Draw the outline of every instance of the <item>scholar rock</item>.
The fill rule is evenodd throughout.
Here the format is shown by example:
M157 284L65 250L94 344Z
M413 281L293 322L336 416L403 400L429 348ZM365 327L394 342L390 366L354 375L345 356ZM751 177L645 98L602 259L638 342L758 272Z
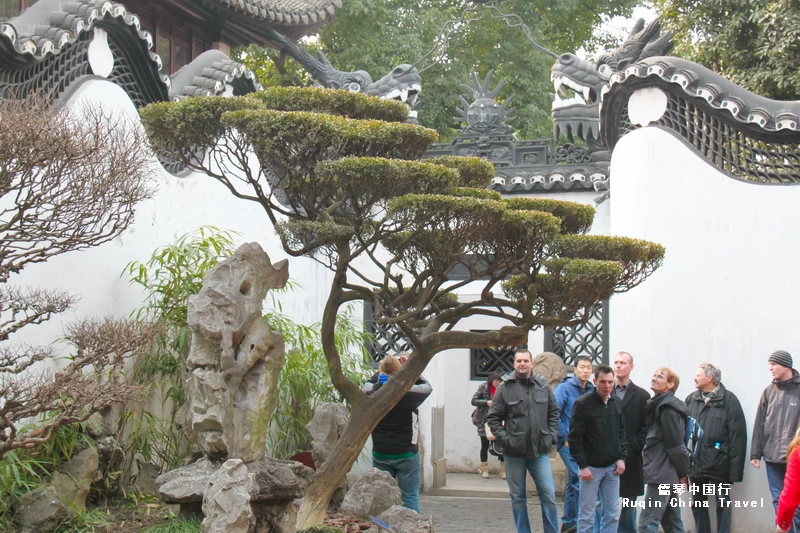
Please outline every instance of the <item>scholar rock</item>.
M303 496L305 488L310 484L314 476L314 471L299 462L282 460L270 458L265 458L258 461L247 464L248 470L253 474L255 481L255 490L252 496L253 501L290 502Z
M342 433L347 422L348 414L345 404L333 403L323 403L317 406L313 417L306 427L311 437L312 457L318 468L327 460ZM349 487L346 477L338 486L330 501L331 507L340 507Z
M406 533L434 533L433 520L432 516L423 517L412 510L396 504L386 511L380 514L377 518L391 527L392 531L396 531ZM378 526L373 526L365 532L368 533L380 533Z
M210 478L219 469L208 458L202 458L191 465L167 472L157 477L155 481L160 498L167 503L182 503L201 502L208 487Z
M207 533L252 533L255 528L255 517L250 504L251 495L255 490L255 479L241 459L229 459L210 477L209 487L204 496L202 506L203 513L205 517L202 523L202 532Z
M99 457L97 451L92 448L87 448L62 466L52 477L48 487L39 489L23 497L15 508L15 519L19 526L18 531L22 533L30 533L46 531L52 529L69 517L72 512L72 508L85 509L86 500L92 483L98 471L99 465Z
M535 357L533 360L535 368L535 372L545 377L549 383L552 390L567 376L567 368L561 357L551 352L543 352Z
M288 264L283 260L273 267L268 256L257 243L248 243L243 245L229 258L206 273L200 293L189 298L187 320L192 333L191 349L187 359L188 380L187 385L189 427L195 444L203 454L213 459L240 458L246 462L261 459L265 454L266 429L276 406L278 376L283 365L284 349L282 337L268 328L262 319L262 303L269 289L282 288L288 279Z
M367 471L350 489L345 496L341 508L342 514L368 519L370 515L377 516L391 507L402 503L400 490L394 478L386 472L374 468Z

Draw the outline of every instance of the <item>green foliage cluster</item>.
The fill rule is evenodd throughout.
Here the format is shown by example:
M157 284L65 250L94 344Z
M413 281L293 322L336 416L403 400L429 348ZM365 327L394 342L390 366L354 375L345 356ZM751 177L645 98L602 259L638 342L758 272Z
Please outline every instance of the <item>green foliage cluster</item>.
M310 422L318 405L325 402L342 403L344 399L332 382L323 350L320 335L321 323L306 326L295 323L283 314L279 300L272 294L272 310L263 317L270 328L282 334L286 347L285 363L279 378L279 395L277 407L269 426L267 445L269 455L285 460L297 453L310 450L311 438L305 426ZM369 336L363 329L361 322L353 319L352 309L348 309L338 317L335 334L335 345L342 356L344 373L357 384L362 385L372 372L365 349Z
M0 533L11 533L18 530L13 522L13 508L19 499L45 484L60 464L71 459L73 455L94 444L87 431L92 422L86 422L60 427L50 442L29 450L17 450L8 452L0 462ZM74 525L84 518L86 523L91 524L95 515L77 515L69 523Z
M360 93L356 93L348 91L335 91L330 89L310 87L302 90L296 87L269 87L264 90L254 93L250 97L262 103L266 108L281 111L303 111L341 116L353 119L361 119L368 118L390 122L405 122L408 118L408 108L404 103L393 100L377 100Z
M460 184L465 187L480 188L484 188L488 186L494 176L494 168L493 164L484 158L476 157L445 156L428 159L427 161L450 168L457 170L460 177Z
M240 98L214 97L196 97L184 99L182 106L174 106L169 102L153 103L140 111L142 118L147 121L154 132L161 131L161 135L149 135L149 140L156 150L168 154L185 146L206 149L214 145L224 132L225 127L221 122L222 114L242 109L258 107L257 103L246 97Z
M336 159L353 155L390 157L401 159L418 159L438 136L435 131L403 123L374 120L355 120L333 115L296 111L253 110L249 109L223 114L222 124L239 130L252 145L260 159L273 165L283 164L285 173L293 178L292 171L298 164L302 172L306 172L322 160Z
M175 417L178 410L185 402L183 364L188 354L190 333L187 322L187 307L189 297L200 292L204 275L222 259L233 254L236 234L210 226L203 226L196 231L179 237L176 242L157 249L146 262L133 261L126 266L122 274L133 284L141 286L145 292L145 304L133 314L137 320L161 322L165 327L151 349L134 359L129 375L133 382L145 386L148 397L158 398L166 412L164 419L147 411L144 403L128 404L119 420L118 435L125 457L120 475L123 484L128 484L141 464L152 463L164 469L176 468L190 453L184 434L176 430Z
M566 202L553 200L542 198L510 198L504 200L509 209L538 211L550 213L561 220L561 231L566 234L586 233L591 228L594 218L594 209L588 205L571 202Z
M710 2L699 2L687 0L657 0L653 3L660 13L666 27L676 32L674 55L695 61L728 78L756 94L779 100L800 100L800 5L796 2L773 0L717 0Z

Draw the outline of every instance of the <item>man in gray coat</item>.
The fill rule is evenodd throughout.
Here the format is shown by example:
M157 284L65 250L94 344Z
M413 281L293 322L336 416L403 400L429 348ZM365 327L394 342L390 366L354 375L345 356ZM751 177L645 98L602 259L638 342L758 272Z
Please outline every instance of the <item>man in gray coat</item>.
M650 385L655 395L648 401L646 411L648 430L643 451L643 473L646 486L644 508L641 513L637 533L658 533L660 523L666 533L684 533L679 504L679 494L675 494L674 487L680 485L687 489L687 476L690 464L689 454L684 441L687 406L674 395L680 381L678 375L669 368L661 367L655 371Z
M774 381L763 391L754 424L751 445L751 463L755 468L760 468L762 456L765 463L769 487L773 500L774 507L777 513L778 501L783 487L787 464L786 452L800 421L800 375L793 368L793 359L787 351L779 350L769 356L768 364ZM800 510L795 515L790 533L800 533Z
M558 510L555 497L554 481L548 455L557 438L559 423L559 410L553 393L544 377L533 372L534 364L529 350L521 349L516 352L514 358L514 373L504 376L503 381L496 392L486 421L493 436L503 446L508 486L511 498L513 516L518 533L531 533L527 508L526 487L526 471L530 473L535 483L540 500L545 533L558 533Z

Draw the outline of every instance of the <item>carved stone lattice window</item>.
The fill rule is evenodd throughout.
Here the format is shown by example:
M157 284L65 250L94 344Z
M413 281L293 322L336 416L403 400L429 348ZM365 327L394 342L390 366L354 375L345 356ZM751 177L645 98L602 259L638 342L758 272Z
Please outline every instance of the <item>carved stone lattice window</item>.
M377 363L388 355L395 355L399 353L411 351L412 347L410 341L405 337L400 329L394 325L385 325L379 324L374 321L374 307L372 302L364 302L364 326L370 337L366 347L371 360L375 363Z
M507 373L513 371L514 354L518 349L528 347L525 345L519 346L501 346L492 348L474 349L470 349L470 380L485 380L494 372ZM472 330L481 333L485 331Z
M586 356L591 357L593 365L600 364L608 364L609 360L608 347L608 332L609 328L608 313L608 300L598 304L594 309L590 318L586 323L573 327L558 327L545 331L545 351L550 351L560 356L568 366L573 366L576 356Z

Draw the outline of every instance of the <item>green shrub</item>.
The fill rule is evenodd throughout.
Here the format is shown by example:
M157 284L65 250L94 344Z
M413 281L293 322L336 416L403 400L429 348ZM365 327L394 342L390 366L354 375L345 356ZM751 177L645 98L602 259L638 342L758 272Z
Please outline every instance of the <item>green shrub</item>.
M400 101L382 99L375 97L353 92L311 87L306 88L292 87L271 87L247 96L261 103L264 107L280 111L304 111L342 116L354 119L371 119L392 122L405 122L408 118L409 107Z
M145 411L143 404L128 405L119 423L118 434L126 457L121 472L123 486L130 482L135 466L150 462L166 469L177 467L190 452L184 436L175 430L175 413L185 402L183 367L189 350L188 342L187 309L189 296L196 294L201 290L203 276L221 260L233 254L235 250L235 233L221 230L212 226L203 226L196 231L179 237L175 243L157 249L146 262L130 262L121 275L128 277L129 283L143 286L146 296L145 304L133 315L139 320L156 321L166 324L164 331L151 350L136 359L129 374L133 381L146 386L150 395L160 399L168 414L164 419Z
M317 405L327 402L340 403L345 401L332 383L323 352L319 332L322 324L303 326L292 321L283 313L277 298L273 296L274 311L265 315L265 322L274 330L282 333L286 346L285 363L279 379L279 395L276 409L269 427L267 446L269 454L277 458L286 459L299 452L310 450L311 439L305 427L313 416ZM373 371L367 360L365 346L369 336L363 331L361 321L352 319L352 309L348 308L347 312L338 316L335 334L335 341L342 360L343 372L356 383L363 384Z

